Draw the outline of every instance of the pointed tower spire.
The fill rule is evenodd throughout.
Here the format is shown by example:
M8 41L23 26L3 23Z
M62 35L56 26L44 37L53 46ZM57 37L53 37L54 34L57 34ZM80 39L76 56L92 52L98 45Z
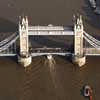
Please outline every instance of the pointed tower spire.
M82 16L79 16L76 20L76 22L74 26L74 34L75 32L74 39L74 53L73 62L76 62L79 66L83 66L85 63L85 58L83 50L83 27Z
M20 50L18 58L18 62L20 63L25 67L29 66L31 64L32 60L32 58L30 54L29 53L29 47L28 34L28 21L27 17L22 17L22 19L19 19L19 29L20 43Z

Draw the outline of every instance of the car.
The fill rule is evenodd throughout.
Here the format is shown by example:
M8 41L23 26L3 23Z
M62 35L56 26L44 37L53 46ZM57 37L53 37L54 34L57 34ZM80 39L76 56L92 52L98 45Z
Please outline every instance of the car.
M90 86L89 85L85 85L84 90L84 96L86 97L90 97L92 92L92 90Z

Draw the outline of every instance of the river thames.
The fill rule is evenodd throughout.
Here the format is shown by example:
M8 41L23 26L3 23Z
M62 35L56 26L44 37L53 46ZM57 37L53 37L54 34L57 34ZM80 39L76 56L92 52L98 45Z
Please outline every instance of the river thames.
M43 56L34 58L33 59L31 66L29 66L29 68L25 70L22 66L18 65L17 62L16 58L10 57L0 57L0 100L88 100L82 94L82 89L85 84L89 84L92 87L93 91L93 100L99 100L100 98L100 66L100 57L96 56L91 57L87 57L87 61L85 66L83 68L79 69L79 67L74 65L65 57L58 56L54 56L54 58L53 62L48 61L45 56ZM6 32L14 32L18 29L16 29L16 25L18 24L18 16L25 15L27 15L29 19L29 24L34 25L49 25L47 24L60 25L68 26L73 25L73 23L72 18L74 13L75 14L79 13L83 16L84 26L84 30L90 34L99 38L100 40L100 17L99 15L95 15L89 5L88 0L34 0L0 0L0 33L5 32L5 36L6 36ZM38 37L35 38L36 41L34 41L33 45L37 46L46 45L51 46L51 44L55 47L57 46L56 45L60 47L65 47L67 42L67 37L56 37L56 35L53 39L53 37L43 37L38 41L37 42Z

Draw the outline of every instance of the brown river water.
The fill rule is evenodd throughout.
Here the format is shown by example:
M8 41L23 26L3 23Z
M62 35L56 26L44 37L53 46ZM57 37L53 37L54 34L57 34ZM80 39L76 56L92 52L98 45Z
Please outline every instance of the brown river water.
M53 62L47 60L46 57L42 56L43 57L39 57L33 58L33 60L31 66L26 69L25 69L21 66L17 64L17 61L15 57L0 57L0 100L88 100L88 98L85 98L82 94L82 89L85 84L90 84L93 90L93 100L100 100L100 57L95 56L93 57L87 57L87 61L85 66L79 70L78 66L73 65L66 57L56 56L54 56L54 58ZM100 17L99 15L95 15L89 5L88 0L0 0L0 32L5 32L5 36L7 31L8 32L13 32L17 30L16 26L18 22L18 16L25 15L27 15L29 19L29 24L34 25L49 25L47 24L60 25L68 26L72 25L72 18L73 14L79 13L83 15L84 24L84 28L88 33L98 37L99 39L100 35ZM53 37L56 39L50 38L49 41L49 46L51 44L59 46L65 46L66 41L65 37ZM34 44L39 45L44 42L42 42L43 38ZM45 40L48 42L47 38L43 41L45 42ZM56 40L56 43L52 43L55 42Z

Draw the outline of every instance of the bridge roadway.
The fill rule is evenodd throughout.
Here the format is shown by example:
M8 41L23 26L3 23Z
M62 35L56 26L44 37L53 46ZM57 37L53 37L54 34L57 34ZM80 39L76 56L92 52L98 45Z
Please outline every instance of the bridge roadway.
M29 26L28 29L28 35L74 35L74 31L73 31L72 27L68 27L58 26L47 25L49 26Z
M75 54L71 52L71 50L59 48L37 48L31 51L32 53L31 52L32 57L46 55L59 55L64 56L73 55ZM100 56L100 48L96 49L98 48L84 48L85 55L88 56Z
M30 52L32 56L33 57L45 55L58 55L65 56L70 55L74 55L74 53L70 52L72 51L67 49L69 48L66 49L62 48L64 49L60 48L49 48L43 47L45 48L35 48L30 50ZM84 48L85 55L88 56L100 56L100 48L96 49L98 48ZM16 53L1 53L0 56L15 56L18 54Z
M66 49L58 48L49 48L43 47L45 48L37 48L30 50L32 57L46 55L60 55L63 56L69 55L73 54Z

